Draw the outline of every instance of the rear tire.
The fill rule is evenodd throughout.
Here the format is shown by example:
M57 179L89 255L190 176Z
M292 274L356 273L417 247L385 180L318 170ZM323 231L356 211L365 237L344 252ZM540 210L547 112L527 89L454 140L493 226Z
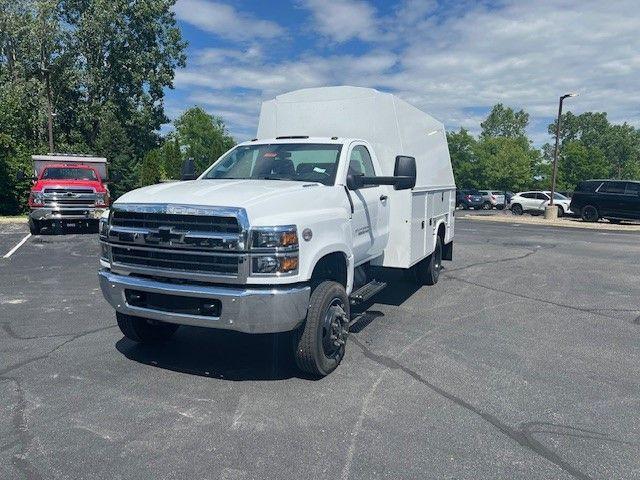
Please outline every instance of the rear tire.
M487 202L483 203L481 208L484 210L491 210L492 208L492 206L490 202Z
M28 222L29 226L29 230L32 235L39 235L41 231L41 226L39 221L31 218L29 218Z
M581 217L583 221L590 222L597 222L599 219L599 213L596 207L591 205L587 205L582 208L581 213Z
M523 209L521 205L519 204L515 204L511 206L511 210L514 215L522 215L523 213Z
M438 282L440 271L442 268L442 241L440 236L436 236L436 243L434 251L430 256L423 260L416 266L417 270L417 277L420 284L434 285Z
M304 324L292 333L295 363L299 369L315 376L322 377L327 375L337 368L344 357L349 326L350 314L350 307L349 300L343 285L334 281L323 281L314 288L311 294L307 316Z
M179 327L179 325L156 321L124 314L116 311L116 317L118 326L125 337L137 343L150 344L155 344L165 342L171 338Z

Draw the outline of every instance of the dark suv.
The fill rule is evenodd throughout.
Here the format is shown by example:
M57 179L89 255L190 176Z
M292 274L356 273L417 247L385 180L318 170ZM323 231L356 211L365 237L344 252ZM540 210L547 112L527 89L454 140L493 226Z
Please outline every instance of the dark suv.
M585 221L594 222L603 217L617 224L620 220L640 220L640 181L610 180L589 180L578 183L572 198L570 209L581 217Z
M478 190L472 189L465 189L461 190L456 190L456 207L460 207L465 210L470 208L479 209L483 207L484 201L482 194Z

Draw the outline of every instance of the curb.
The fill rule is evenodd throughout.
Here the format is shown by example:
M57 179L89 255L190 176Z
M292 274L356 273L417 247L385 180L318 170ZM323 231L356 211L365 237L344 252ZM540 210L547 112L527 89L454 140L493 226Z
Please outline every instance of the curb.
M456 218L456 220L466 219L476 221L528 225L568 228L573 228L602 231L633 232L640 232L640 225L635 224L631 225L617 225L603 222L593 223L559 219L555 220L548 220L533 218L510 216L466 216Z

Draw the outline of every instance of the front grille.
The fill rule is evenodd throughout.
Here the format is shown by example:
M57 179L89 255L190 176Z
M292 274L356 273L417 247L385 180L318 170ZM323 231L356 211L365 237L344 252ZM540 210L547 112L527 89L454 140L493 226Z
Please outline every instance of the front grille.
M110 225L117 226L153 229L157 229L161 227L173 227L180 230L189 231L207 232L228 233L240 233L241 229L237 218L224 216L192 215L188 215L148 212L114 211Z
M51 198L45 198L44 205L51 206L85 206L89 207L90 206L94 206L95 201L89 201L85 199L73 199L59 198L55 199Z
M83 188L63 188L46 188L42 191L45 193L60 194L73 193L82 194L95 193L93 189Z
M96 203L96 194L94 189L86 188L69 188L58 187L54 188L46 188L43 190L44 196L44 202L45 206L56 208L57 207L85 207L87 208L94 207Z
M112 259L114 263L173 270L185 272L212 273L224 275L237 275L240 256L234 255L198 254L177 252L164 249L139 249L112 245Z
M246 276L247 265L245 248L248 224L244 210L224 207L202 207L175 205L114 205L107 235L102 237L107 246L112 269L117 272L213 282L219 281L233 283L242 282Z

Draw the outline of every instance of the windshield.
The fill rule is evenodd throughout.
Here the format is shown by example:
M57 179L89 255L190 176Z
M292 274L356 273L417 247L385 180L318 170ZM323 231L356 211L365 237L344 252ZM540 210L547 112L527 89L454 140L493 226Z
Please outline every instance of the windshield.
M252 179L285 180L305 182L317 182L326 185L333 185L334 183L341 150L341 144L316 144L298 143L296 144L264 144L241 146L233 150L221 158L204 174L203 179Z
M41 178L44 179L53 179L76 180L97 180L96 174L92 169L84 168L75 168L55 167L50 168L46 168Z

